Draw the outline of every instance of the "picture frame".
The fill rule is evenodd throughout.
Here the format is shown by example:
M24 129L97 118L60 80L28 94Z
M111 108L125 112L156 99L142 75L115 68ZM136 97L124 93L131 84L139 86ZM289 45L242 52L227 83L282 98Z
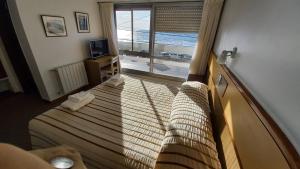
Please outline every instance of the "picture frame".
M78 33L90 33L90 30L89 17L88 13L79 12L75 12L75 16L76 22Z
M43 15L41 15L41 17L45 33L46 37L66 37L67 35L67 31L65 22L65 18L61 16Z

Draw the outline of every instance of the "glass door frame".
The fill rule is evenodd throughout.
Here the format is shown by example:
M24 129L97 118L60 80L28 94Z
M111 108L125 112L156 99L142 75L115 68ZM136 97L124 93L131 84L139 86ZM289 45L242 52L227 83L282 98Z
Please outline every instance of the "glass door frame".
M141 10L149 10L150 12L150 16L149 41L149 51L147 55L150 61L149 70L148 72L153 73L153 58L154 40L154 11L153 4L116 4L114 9L115 19L115 24L117 27L116 11L131 11L131 46L132 52L134 47L133 32L134 32L133 29L133 11L136 10L136 11Z
M131 11L131 37L132 41L131 42L131 48L133 53L134 51L134 38L133 40L134 34L133 36L134 32L133 30L134 26L133 18L134 19L133 15L133 11L145 10L149 10L150 11L150 15L149 42L149 50L147 56L149 58L150 62L149 67L149 71L147 72L153 73L153 55L154 43L153 39L154 35L153 36L154 30L154 17L153 4L115 4L114 10L115 22L115 26L117 27L116 11Z
M150 22L149 41L149 47L148 58L150 59L149 70L148 72L132 69L128 69L130 73L131 72L135 71L144 74L160 77L164 77L168 79L176 80L185 81L187 77L185 78L172 76L168 75L158 74L154 73L154 61L155 57L154 53L155 41L155 10L156 4L160 5L158 6L164 5L168 6L170 2L161 2L157 3L144 3L142 4L132 3L119 3L114 5L115 23L115 25L117 28L116 11L131 11L132 27L131 27L133 30L133 10L150 10ZM172 4L176 4L178 6L182 6L186 3L184 2L172 2ZM132 34L131 39L132 37L132 43L134 42L133 39L133 31L132 29ZM133 49L133 44L132 47Z

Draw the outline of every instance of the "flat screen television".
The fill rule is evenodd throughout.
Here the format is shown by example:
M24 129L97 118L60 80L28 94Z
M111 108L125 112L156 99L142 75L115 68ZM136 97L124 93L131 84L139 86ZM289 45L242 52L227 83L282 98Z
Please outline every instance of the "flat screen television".
M101 39L97 40L93 40L89 41L90 54L91 58L94 58L92 59L103 56L108 55L108 43L107 39Z

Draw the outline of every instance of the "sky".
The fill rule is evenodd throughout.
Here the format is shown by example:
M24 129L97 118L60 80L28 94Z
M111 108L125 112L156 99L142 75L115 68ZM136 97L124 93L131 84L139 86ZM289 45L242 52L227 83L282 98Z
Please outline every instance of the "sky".
M150 30L150 11L142 10L144 11L133 11L133 29L136 30ZM117 20L117 25L118 29L126 30L130 31L131 29L131 11L118 11L116 12Z

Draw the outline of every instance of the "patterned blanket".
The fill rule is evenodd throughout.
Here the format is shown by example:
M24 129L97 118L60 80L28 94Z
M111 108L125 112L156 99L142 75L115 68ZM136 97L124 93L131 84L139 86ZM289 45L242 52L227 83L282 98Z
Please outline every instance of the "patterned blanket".
M75 112L59 107L54 108L38 116L31 120L29 126L33 149L50 147L64 144L76 148L81 154L85 163L89 169L96 168L108 168L112 169L135 168L154 168L161 148L162 141L166 132L166 127L168 123L172 102L179 89L181 83L161 79L142 76L132 76L124 75L125 79L125 83L117 87L112 87L105 85L99 85L89 91L97 97L92 102Z

